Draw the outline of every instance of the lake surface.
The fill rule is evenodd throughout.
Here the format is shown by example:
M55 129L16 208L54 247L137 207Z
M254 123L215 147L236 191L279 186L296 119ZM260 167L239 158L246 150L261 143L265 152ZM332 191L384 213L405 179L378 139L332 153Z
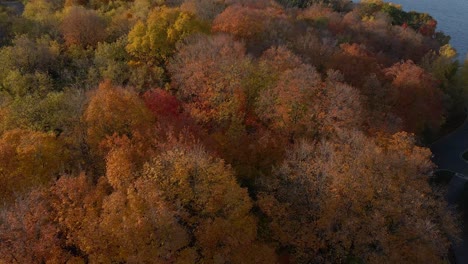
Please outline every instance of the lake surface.
M442 31L446 34L451 36L450 44L456 49L459 54L459 59L461 60L465 59L468 52L468 0L385 0L386 2L390 2L402 5L403 10L408 11L414 11L428 13L438 21L437 31ZM354 2L359 2L358 0Z

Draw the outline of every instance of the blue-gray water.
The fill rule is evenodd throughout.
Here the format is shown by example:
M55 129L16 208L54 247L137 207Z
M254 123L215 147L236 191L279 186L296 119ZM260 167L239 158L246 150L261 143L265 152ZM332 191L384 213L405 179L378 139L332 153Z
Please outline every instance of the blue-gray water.
M468 0L385 0L386 2L390 2L402 5L403 10L408 11L414 11L428 13L438 21L437 29L451 36L450 44L456 49L459 55L459 59L464 60L468 50ZM355 0L355 2L359 2L359 0Z

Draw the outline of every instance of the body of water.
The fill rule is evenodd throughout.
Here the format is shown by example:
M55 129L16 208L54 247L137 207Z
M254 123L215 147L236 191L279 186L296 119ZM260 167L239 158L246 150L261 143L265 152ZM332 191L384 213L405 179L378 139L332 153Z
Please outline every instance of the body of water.
M468 52L468 0L384 0L387 2L391 2L396 4L400 4L405 11L412 11L428 13L438 21L437 31L442 31L446 34L451 36L450 44L456 49L459 55L459 59L461 60L465 59Z

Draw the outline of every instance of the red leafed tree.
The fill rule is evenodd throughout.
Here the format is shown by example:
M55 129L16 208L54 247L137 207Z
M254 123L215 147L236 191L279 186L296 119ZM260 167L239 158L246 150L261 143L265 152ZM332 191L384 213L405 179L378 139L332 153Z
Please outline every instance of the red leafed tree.
M177 118L180 114L181 110L181 104L179 100L168 92L162 89L157 88L146 92L143 96L144 101L146 105L155 116L158 117Z
M147 91L143 96L143 100L156 119L157 123L158 131L167 135L169 134L176 135L183 135L191 137L199 138L202 140L207 136L201 136L202 132L200 128L196 123L196 122L184 108L183 103L178 98L167 91L162 89L157 88Z
M411 61L405 61L394 65L390 68L384 69L384 72L391 82L391 89L390 93L393 112L402 118L405 130L410 132L421 133L426 129L437 130L444 120L443 93L437 86L437 84L433 77L423 69L415 64Z

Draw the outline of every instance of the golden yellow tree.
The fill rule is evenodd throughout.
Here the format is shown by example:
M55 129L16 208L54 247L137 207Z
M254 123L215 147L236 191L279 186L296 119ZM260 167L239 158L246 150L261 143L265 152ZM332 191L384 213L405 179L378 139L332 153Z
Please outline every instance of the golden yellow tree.
M35 186L41 185L57 178L63 171L67 161L68 152L64 147L63 142L52 133L46 133L16 129L5 132L0 138L0 198L3 203L13 200L15 194L21 194Z
M189 149L177 147L158 156L143 169L143 177L157 189L161 191L161 196L176 212L176 217L183 225L195 242L192 246L194 252L197 252L197 260L201 262L213 263L220 262L243 263L273 263L275 259L273 250L266 245L258 241L257 234L257 221L251 213L252 203L245 189L240 187L236 181L232 169L221 160L211 157L200 148Z

